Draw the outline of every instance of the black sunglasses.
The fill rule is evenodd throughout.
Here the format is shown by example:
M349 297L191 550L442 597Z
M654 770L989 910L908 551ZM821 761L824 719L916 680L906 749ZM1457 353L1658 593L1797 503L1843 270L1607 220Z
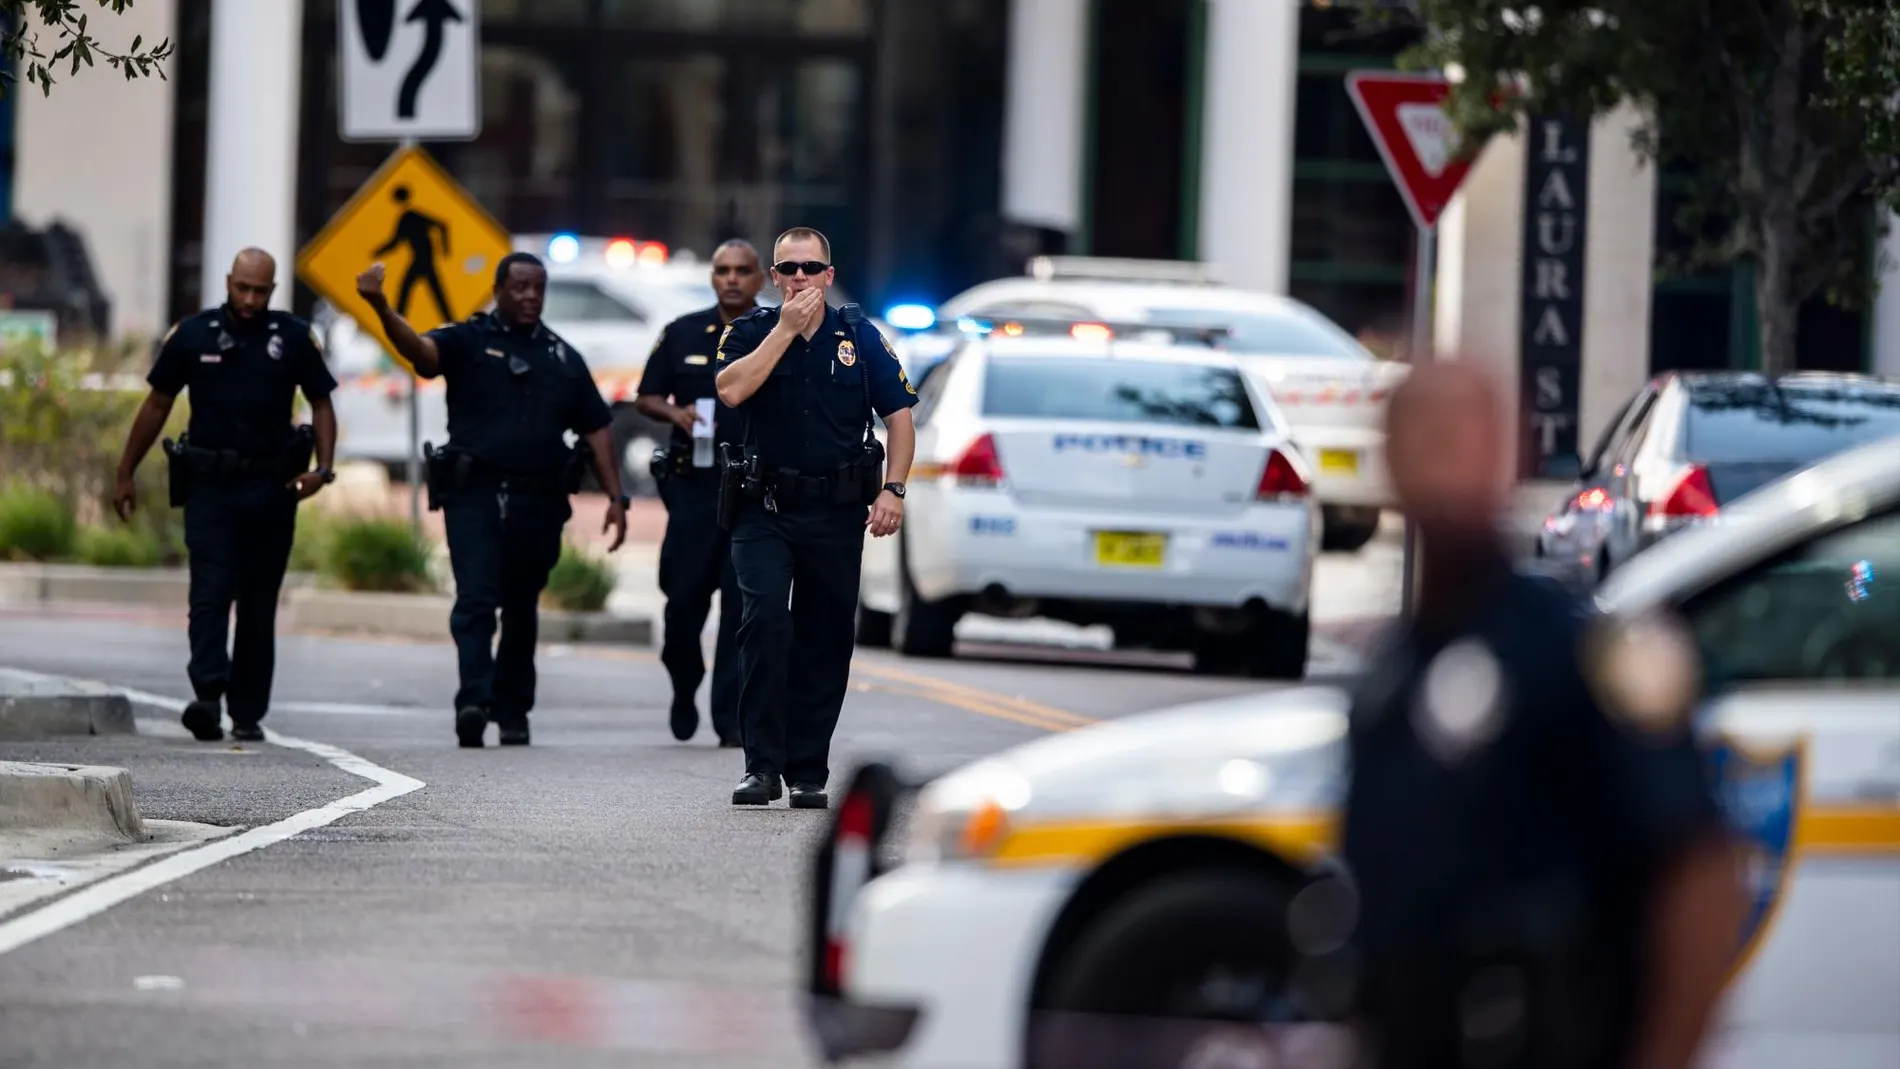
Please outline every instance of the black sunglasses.
M802 269L807 276L815 276L827 270L831 265L817 261L782 261L773 265L774 271L783 276L792 276Z

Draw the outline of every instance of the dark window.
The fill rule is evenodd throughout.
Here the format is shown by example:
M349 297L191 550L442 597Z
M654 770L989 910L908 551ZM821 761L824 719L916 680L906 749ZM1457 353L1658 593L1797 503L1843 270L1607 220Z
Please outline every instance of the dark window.
M1838 386L1803 385L1778 389L1744 380L1725 386L1701 385L1692 393L1682 450L1692 460L1706 464L1712 491L1720 501L1731 501L1805 465L1854 446L1900 434L1900 387L1843 384Z
M592 284L572 282L549 282L544 303L543 316L551 325L588 322L640 322L644 317Z
M1063 357L992 356L985 371L984 412L988 416L1126 422L1148 422L1188 426L1259 430L1259 419L1238 373L1230 368L1134 360L1101 361Z
M1892 681L1900 678L1900 646L1892 637L1900 633L1900 600L1892 586L1900 576L1900 515L1889 512L1833 529L1688 600L1682 608L1714 683L1856 679Z
M1094 31L1096 40L1090 96L1093 103L1090 251L1095 255L1169 259L1179 255L1187 99L1185 91L1189 34L1188 3L1157 4L1147 0L1103 0L1095 5Z
M1235 312L1222 309L1174 308L1150 308L1144 312L1144 321L1155 325L1177 327L1218 326L1227 328L1232 334L1223 347L1232 351L1311 356L1330 356L1361 360L1369 359L1369 354L1341 329L1317 315L1293 310L1283 314Z

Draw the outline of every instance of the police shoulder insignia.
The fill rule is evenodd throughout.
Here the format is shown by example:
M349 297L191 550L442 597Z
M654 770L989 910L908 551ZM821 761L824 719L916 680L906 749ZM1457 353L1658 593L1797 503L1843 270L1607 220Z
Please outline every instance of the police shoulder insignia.
M656 336L655 340L649 351L648 358L650 359L659 352L665 341L665 333L663 330L660 335Z
M916 389L909 379L906 372L900 365L898 371L900 381L908 393L914 395L917 393Z
M849 340L839 341L837 348L837 358L840 364L847 367L853 366L856 361L855 347Z
M182 323L174 323L161 340L160 344L162 345L169 342L176 334Z
M879 338L887 352L894 357L897 355L893 346L888 337L883 335L881 331L878 334Z
M322 340L313 326L308 328L308 333L311 344L316 353L321 356L324 352Z
M1582 652L1584 677L1605 713L1617 723L1646 735L1672 735L1684 726L1701 696L1701 663L1694 640L1677 620L1654 613L1631 619L1603 616L1588 627Z

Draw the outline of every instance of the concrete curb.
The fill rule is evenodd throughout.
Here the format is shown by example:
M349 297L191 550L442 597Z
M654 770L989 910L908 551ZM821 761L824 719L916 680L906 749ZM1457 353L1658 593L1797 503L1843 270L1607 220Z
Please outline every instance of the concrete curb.
M362 593L306 588L287 598L286 629L348 632L406 638L447 640L453 598L443 595ZM543 609L539 615L539 639L546 642L650 646L653 642L653 620L643 617L620 617L604 613L570 613Z
M189 575L181 568L108 568L79 565L0 563L0 604L23 604L73 602L99 602L183 610L188 608ZM286 574L280 605L293 593L314 583L314 577L306 573Z
M0 762L0 827L11 832L49 833L82 838L100 837L128 842L144 841L149 835L135 802L129 771L118 767L14 762Z
M0 668L0 740L24 740L54 737L137 733L133 706L125 694L101 685Z

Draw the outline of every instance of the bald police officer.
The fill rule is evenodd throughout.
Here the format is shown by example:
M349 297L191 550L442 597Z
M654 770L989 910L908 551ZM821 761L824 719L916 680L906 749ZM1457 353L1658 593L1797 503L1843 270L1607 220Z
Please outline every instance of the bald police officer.
M562 532L572 513L569 497L575 485L566 431L579 434L602 487L612 500L602 530L616 530L610 553L625 541L627 501L611 451L610 412L581 354L540 320L548 274L537 257L519 252L503 257L495 270L495 309L420 335L393 310L383 291L383 265L375 265L358 277L358 293L372 306L397 352L424 378L445 378L449 442L431 458L431 496L442 511L456 588L449 626L458 652L459 685L454 698L456 734L462 748L481 748L488 722L498 725L498 741L505 746L528 745L535 697L539 597L560 554Z
M772 276L784 299L780 308L756 310L731 324L719 346L719 398L745 414L750 493L742 495L732 518L733 559L745 607L740 633L740 710L747 772L731 797L734 805L764 805L789 791L795 808L825 808L830 743L847 688L865 530L880 538L897 532L916 438L910 408L917 398L890 346L853 306L835 310L825 303L825 291L835 278L828 241L814 229L787 230L775 243ZM888 473L873 432L873 414L884 419L889 439Z
M1506 436L1501 396L1487 377L1464 365L1419 368L1389 399L1386 453L1395 493L1421 532L1421 584L1415 619L1402 622L1354 695L1349 726L1350 783L1345 806L1342 854L1357 885L1363 1017L1381 1069L1489 1066L1499 1069L1686 1069L1704 1035L1731 961L1741 904L1737 857L1690 727L1696 692L1693 644L1657 630L1631 644L1628 623L1593 617L1563 590L1515 571L1498 534L1508 491L1499 475ZM1632 644L1663 655L1630 657Z
M670 725L675 737L684 742L696 734L699 718L694 696L706 673L700 638L715 589L720 593L720 614L710 699L712 724L721 747L739 746L737 635L742 608L727 533L718 523L719 447L743 440L738 413L718 402L714 385L716 347L727 325L754 309L765 276L758 252L750 243L735 238L720 245L712 256L711 280L719 299L715 306L680 317L666 326L648 358L634 407L650 418L673 424L668 448L655 459L655 475L668 518L658 561L658 585L665 598L661 660L672 682ZM709 432L696 440L696 427Z
M135 471L165 425L179 392L190 390L188 429L170 456L175 504L182 504L189 569L189 677L195 696L180 719L198 741L222 739L220 702L231 721L234 740L261 741L274 677L274 637L279 595L293 544L297 506L334 479L332 465L337 428L330 395L337 385L309 322L267 306L276 286L275 259L259 248L240 251L227 277L227 302L181 321L166 335L148 379L151 389L133 421L117 472L114 508L128 521L135 507ZM292 425L294 395L300 391L311 407L313 440ZM225 646L234 607L236 624L228 654Z

